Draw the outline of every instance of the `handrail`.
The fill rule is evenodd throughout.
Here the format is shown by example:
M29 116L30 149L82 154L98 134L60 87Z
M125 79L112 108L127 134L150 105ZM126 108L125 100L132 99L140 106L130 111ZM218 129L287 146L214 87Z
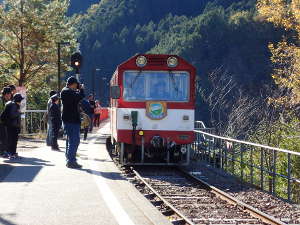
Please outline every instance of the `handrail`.
M41 112L47 112L47 110L26 110L25 113L41 113L39 112L43 113Z
M273 150L286 153L295 155L300 156L300 153L284 149L276 148L277 147L272 147L260 144L253 143L245 141L238 140L236 139L228 138L216 135L201 131L197 130L194 130L194 132L204 134L202 135L207 135L213 137L227 141L229 141L244 144L251 145L256 147L265 148L263 149Z

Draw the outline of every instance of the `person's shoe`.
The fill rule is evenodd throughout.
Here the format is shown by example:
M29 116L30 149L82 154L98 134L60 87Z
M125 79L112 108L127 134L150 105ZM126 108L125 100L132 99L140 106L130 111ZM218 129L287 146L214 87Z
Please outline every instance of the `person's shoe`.
M79 169L83 167L82 166L76 162L74 163L68 163L65 165L69 168L75 169Z
M1 152L1 157L4 158L9 158L9 154L7 152L3 152L2 154Z
M51 150L54 151L61 151L59 147L52 147Z
M17 155L19 154L12 154L14 155L9 155L9 160L17 160L22 158Z

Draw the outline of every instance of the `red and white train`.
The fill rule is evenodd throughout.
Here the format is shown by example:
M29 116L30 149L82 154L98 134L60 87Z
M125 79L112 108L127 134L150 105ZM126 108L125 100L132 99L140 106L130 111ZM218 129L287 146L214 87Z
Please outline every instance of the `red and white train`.
M111 137L107 141L107 148L114 147L115 154L118 154L121 164L126 165L151 165L155 164L168 165L188 164L190 151L188 145L194 141L195 84L196 68L180 57L175 55L163 55L145 54L135 56L118 66L110 82L111 90Z

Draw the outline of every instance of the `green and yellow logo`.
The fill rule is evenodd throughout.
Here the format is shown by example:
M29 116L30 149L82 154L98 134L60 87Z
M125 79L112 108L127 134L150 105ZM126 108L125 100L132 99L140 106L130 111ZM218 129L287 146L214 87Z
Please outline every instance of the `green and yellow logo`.
M147 102L146 105L147 108L146 113L149 118L154 120L158 120L162 119L167 116L167 104L164 102Z

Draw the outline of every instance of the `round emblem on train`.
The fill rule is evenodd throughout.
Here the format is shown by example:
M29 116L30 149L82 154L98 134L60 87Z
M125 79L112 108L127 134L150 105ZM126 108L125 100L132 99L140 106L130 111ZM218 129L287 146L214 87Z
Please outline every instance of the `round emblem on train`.
M165 102L148 102L146 103L147 107L146 114L150 119L155 120L160 120L166 117L167 115L167 106Z

